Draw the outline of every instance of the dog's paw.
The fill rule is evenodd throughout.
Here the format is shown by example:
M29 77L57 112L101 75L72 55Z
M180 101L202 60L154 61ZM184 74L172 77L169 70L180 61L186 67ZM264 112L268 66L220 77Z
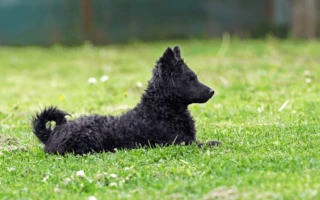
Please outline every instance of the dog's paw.
M219 141L211 141L204 143L209 146L220 146L223 144Z
M222 143L218 141L210 141L208 142L202 142L204 143L200 142L202 143L198 142L197 144L199 147L206 146L211 146L209 147L214 146L218 146L218 147L222 145Z

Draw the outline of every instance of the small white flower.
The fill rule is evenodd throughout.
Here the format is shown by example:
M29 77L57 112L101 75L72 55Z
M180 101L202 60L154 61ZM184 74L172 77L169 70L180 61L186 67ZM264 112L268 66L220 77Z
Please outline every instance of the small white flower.
M108 185L111 187L116 187L117 185L117 183L113 182Z
M46 182L49 177L50 176L47 176L43 178L43 182Z
M305 81L307 84L311 83L312 79L311 81L311 78L306 78Z
M66 178L65 180L66 182L70 182L71 180L71 178Z
M83 170L79 170L81 171L76 172L76 176L83 178L85 177L85 174Z
M131 170L131 168L127 167L125 167L124 170L127 171Z
M3 124L2 127L4 129L9 129L11 127L9 125L5 124Z
M105 82L109 80L109 77L106 75L105 75L101 77L100 80L101 82Z
M96 200L98 199L94 196L91 196L87 199L90 200Z
M55 187L54 190L55 193L59 193L60 191L61 190L57 187Z
M136 85L138 88L142 88L143 86L144 85L140 82L137 82Z
M92 77L91 76L88 80L88 83L91 84L96 84L97 82L96 78Z
M68 183L72 181L71 178L66 178L64 182L65 185L69 184Z
M9 167L11 168L7 168L9 172L10 171L13 171L17 168L13 167Z
M264 105L262 103L260 107L258 107L258 112L261 113L264 111Z
M110 174L110 177L113 178L117 178L117 175L115 174Z

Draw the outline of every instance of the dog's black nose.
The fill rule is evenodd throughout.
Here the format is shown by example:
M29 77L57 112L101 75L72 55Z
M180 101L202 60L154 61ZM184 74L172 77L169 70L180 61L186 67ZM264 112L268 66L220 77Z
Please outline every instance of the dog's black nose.
M213 96L215 92L213 91L215 90L210 89L209 93L211 97L212 96Z

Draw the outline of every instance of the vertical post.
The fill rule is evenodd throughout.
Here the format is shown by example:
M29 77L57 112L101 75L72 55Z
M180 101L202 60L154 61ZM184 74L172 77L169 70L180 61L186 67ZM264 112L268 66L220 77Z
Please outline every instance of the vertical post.
M81 2L82 20L85 37L86 40L88 40L92 41L93 37L93 25L92 8L92 4L91 0L82 0Z
M318 24L317 21L317 0L295 0L293 1L292 12L292 36L297 37L308 38L312 38L316 37Z
M265 0L266 9L266 13L267 21L270 25L271 24L274 22L274 0Z

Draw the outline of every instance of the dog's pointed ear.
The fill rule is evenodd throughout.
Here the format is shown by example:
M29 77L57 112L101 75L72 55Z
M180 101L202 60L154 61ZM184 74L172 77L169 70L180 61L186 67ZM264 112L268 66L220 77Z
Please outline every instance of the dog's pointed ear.
M162 57L161 57L157 63L157 65L154 71L154 76L169 77L172 71L175 70L175 64L177 61L177 60L173 51L169 46L164 53Z
M175 57L174 53L170 47L168 47L161 58L161 61L165 63L171 63L175 58Z
M174 54L177 59L181 59L181 52L179 46L175 45L177 46L174 46L173 50Z

